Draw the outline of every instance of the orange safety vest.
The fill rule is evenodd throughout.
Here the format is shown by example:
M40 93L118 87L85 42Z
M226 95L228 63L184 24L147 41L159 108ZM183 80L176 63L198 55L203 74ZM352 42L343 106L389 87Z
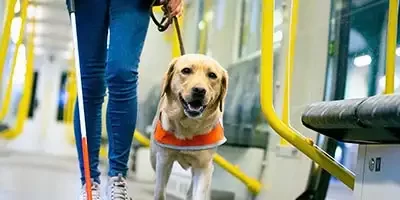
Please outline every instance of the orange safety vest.
M177 150L204 150L208 149L215 148L223 144L227 141L226 137L224 135L224 131L222 123L222 119L209 133L195 136L191 139L186 139L184 140L176 138L174 134L163 129L160 120L158 120L155 130L154 137L156 143L160 146Z

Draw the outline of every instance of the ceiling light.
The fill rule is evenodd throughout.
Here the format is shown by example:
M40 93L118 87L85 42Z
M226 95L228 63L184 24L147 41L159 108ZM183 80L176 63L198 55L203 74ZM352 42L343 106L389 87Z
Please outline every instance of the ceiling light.
M199 30L203 30L205 27L205 22L203 20L199 22L198 26Z
M22 22L20 17L16 17L12 20L11 29L11 38L13 43L17 43L17 42L19 38L20 33L21 23Z
M16 1L16 3L14 7L14 13L16 13L20 12L21 8L20 1Z
M67 60L72 59L73 55L74 52L71 50L63 50L60 52L60 56L62 59L66 59Z
M18 49L14 75L13 80L14 84L23 84L24 80L25 80L26 66L26 50L24 44L21 44Z
M41 6L29 5L28 8L27 16L30 20L31 19L35 17L37 19L43 17L43 6Z
M396 50L396 55L399 56L400 56L400 47L397 47Z
M281 10L275 10L274 15L274 27L281 25L283 22L283 15Z
M35 54L38 55L44 55L46 51L44 51L46 50L42 47L35 46L34 51Z
M276 42L280 42L283 38L283 32L281 31L276 31L273 36L273 38L274 44Z
M355 58L354 59L353 64L357 67L361 67L368 66L372 61L372 60L371 56L367 55L362 55L364 56L359 56Z
M213 17L213 12L211 11L207 11L207 13L205 15L205 20L208 22L212 21Z
M45 33L49 31L45 31L45 25L42 23L35 23L35 30L36 34ZM30 23L27 23L26 31L30 33L33 31L33 27L32 25L34 24Z

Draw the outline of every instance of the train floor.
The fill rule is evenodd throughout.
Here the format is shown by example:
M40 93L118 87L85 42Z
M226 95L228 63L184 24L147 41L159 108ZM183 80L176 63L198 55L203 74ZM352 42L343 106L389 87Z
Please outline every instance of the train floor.
M80 189L77 168L76 158L59 157L42 154L35 154L11 152L2 152L0 155L0 200L55 200L77 200ZM129 179L129 191L132 197L136 200L151 200L153 195L153 187L152 183L139 183ZM102 178L103 183L107 183L105 177Z
M0 152L0 200L55 200L78 200L78 197L80 189L78 177L77 163L75 157L67 157L53 156L46 154L40 154L13 152ZM129 194L136 200L153 200L153 184L134 181L133 178L129 178ZM350 191L337 182L331 184L328 194L327 200L350 200L352 195ZM168 199L173 200L177 200L169 195ZM102 177L102 183L106 182L105 177ZM106 171L103 166L100 171L104 172Z

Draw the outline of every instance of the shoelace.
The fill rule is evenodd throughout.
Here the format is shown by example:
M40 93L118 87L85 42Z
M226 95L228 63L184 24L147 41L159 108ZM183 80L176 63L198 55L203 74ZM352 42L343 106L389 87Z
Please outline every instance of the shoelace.
M101 197L99 189L94 184L92 187L91 193L92 191L92 194L93 200L101 200L100 197ZM84 199L86 200L87 198L87 194L85 190L83 190L82 193L83 200Z
M113 182L111 190L111 199L114 200L129 200L128 193L126 185L126 183L120 175L117 180Z

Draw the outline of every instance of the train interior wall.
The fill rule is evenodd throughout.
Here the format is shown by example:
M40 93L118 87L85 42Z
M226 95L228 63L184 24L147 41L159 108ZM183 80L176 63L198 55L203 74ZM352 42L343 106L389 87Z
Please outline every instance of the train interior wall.
M268 125L261 115L259 103L259 98L260 26L260 0L205 0L201 1L188 1L183 22L183 34L186 51L190 54L201 51L214 57L230 72L230 83L224 118L229 142L218 150L221 155L236 165L250 176L258 178L265 184L265 189L256 199L269 199L292 200L304 191L308 180L309 172L312 162L305 156L289 146L279 146L280 138ZM0 140L0 151L9 151L43 155L50 155L71 160L76 158L76 147L70 142L72 134L71 126L58 119L59 109L64 105L66 93L62 86L65 74L71 66L66 58L37 53L35 60L35 70L37 74L33 115L26 121L23 133L13 141ZM323 99L324 95L327 69L330 14L332 4L330 0L299 1L299 21L294 62L294 73L291 103L291 125L307 137L317 140L317 134L303 127L299 118L306 105ZM155 26L151 23L140 62L138 130L146 134L153 116L161 79L172 57L174 32L161 33L157 31ZM277 112L281 114L285 56L288 43L288 2L277 1L274 42L275 74L275 105ZM359 66L360 54L355 54L348 58L349 67L346 92L346 98L362 97L368 95L368 80L369 68ZM235 200L252 199L245 185L217 166L213 179L213 190L235 192ZM154 177L148 158L148 149L139 146L135 141L136 165L136 179L149 183ZM11 124L15 123L16 110L23 87L23 63L17 70L11 108L5 121ZM344 200L351 199L351 192L344 187L342 183L332 185L327 199L337 199ZM345 144L346 152L345 165L354 171L358 146ZM3 99L9 71L11 57L15 44L11 41L0 94ZM365 42L354 31L349 34L353 45L360 48ZM377 91L383 91L384 73L380 70ZM187 184L186 180L175 179L173 184ZM4 10L4 1L0 1L0 15ZM396 88L400 84L396 78ZM383 49L384 44L376 48ZM203 6L208 2L209 6Z

